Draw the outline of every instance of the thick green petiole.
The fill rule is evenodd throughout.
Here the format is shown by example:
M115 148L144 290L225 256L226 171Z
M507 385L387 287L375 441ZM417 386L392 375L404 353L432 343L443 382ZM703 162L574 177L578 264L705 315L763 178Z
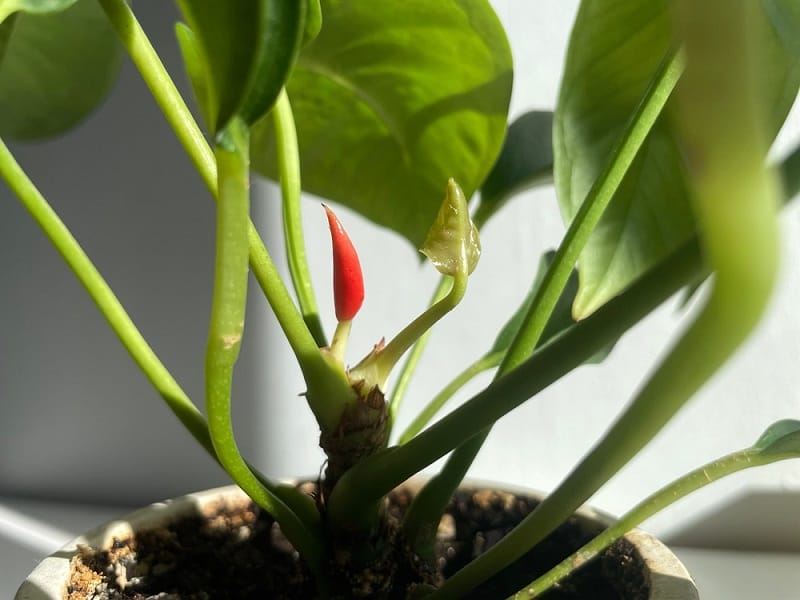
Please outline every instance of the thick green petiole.
M388 410L390 430L394 423L403 401L414 373L421 359L426 347L431 334L430 330L424 334L415 342L402 367L392 390L389 396L388 405ZM430 305L434 304L441 300L446 294L448 289L448 277L442 276L433 295Z
M234 441L230 417L230 400L233 370L238 357L244 326L248 275L246 226L249 214L249 157L247 146L249 136L246 125L235 119L223 134L215 152L219 176L219 201L217 207L217 234L214 287L206 357L206 405L212 441L223 465L239 483L236 473L242 467L246 468Z
M323 347L328 345L320 319L305 251L300 201L301 197L301 179L299 154L296 129L290 101L284 88L280 93L272 112L275 131L282 200L283 223L289 271L302 315L318 346Z
M212 442L220 462L231 477L253 500L276 518L289 538L302 554L312 570L319 571L322 559L322 547L307 528L251 470L239 452L234 436L231 419L231 391L233 370L238 357L243 332L246 301L249 252L247 234L249 218L249 132L246 124L235 118L220 135L215 152L218 166L219 192L214 290L206 358L206 408Z

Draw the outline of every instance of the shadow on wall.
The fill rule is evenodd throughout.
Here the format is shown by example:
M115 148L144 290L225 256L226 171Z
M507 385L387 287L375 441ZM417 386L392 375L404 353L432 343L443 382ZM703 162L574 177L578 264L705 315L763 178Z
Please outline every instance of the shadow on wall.
M800 552L800 493L755 492L746 494L723 505L718 509L690 522L670 536L667 541L669 545L748 551Z

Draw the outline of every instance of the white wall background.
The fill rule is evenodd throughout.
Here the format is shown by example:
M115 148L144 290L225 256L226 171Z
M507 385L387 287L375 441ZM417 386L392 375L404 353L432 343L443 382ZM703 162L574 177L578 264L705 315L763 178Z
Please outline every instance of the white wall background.
M56 255L4 187L0 188L0 493L44 497L91 498L128 503L157 499L224 481L224 477L183 432L133 366ZM44 146L14 146L20 158L84 243L160 355L198 403L202 397L202 367L211 273L212 205L129 64L108 105L81 129ZM800 415L797 363L800 356L800 273L789 268L800 260L800 214L797 207L784 211L784 274L771 312L750 344L690 403L646 450L594 497L593 504L617 514L664 483L714 457L751 443L772 420ZM583 367L498 423L471 473L475 477L551 489L609 425L684 321L670 304L629 333L601 367ZM412 385L399 427L454 375L489 347L497 330L526 294L541 252L556 245L563 231L551 188L522 195L482 231L484 253L463 304L436 329L425 362ZM237 422L244 448L270 475L315 475L322 464L313 417L298 394L304 390L300 374L261 299L252 300L248 317L249 329L236 383ZM396 235L376 228L345 209L338 210L355 243L362 250L368 297L352 332L350 360L354 362L382 336L391 336L424 308L438 277L432 269L418 266L417 253ZM734 545L797 546L800 532L790 527L773 527L772 519L781 512L800 528L800 464L785 464L735 476L677 505L648 524L653 530L679 537L701 516L734 502L748 502L747 520L737 518ZM577 1L493 1L509 32L516 64L512 117L531 109L554 107L569 29ZM304 206L309 254L322 313L329 330L333 328L328 235L317 199L307 198ZM140 3L135 7L179 82L183 80L171 35L172 4ZM274 186L260 181L255 186L255 214L277 263L283 258ZM800 139L800 115L794 115L780 144L785 148ZM698 543L717 543L731 526L722 518ZM81 175L88 164L98 168L92 179ZM485 379L466 389L462 399L478 389ZM115 121L120 109L127 114L128 122Z

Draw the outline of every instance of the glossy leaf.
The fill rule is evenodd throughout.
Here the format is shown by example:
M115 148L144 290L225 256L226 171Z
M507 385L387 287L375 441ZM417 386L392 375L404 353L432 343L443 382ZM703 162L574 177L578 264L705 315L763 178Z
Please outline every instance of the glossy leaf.
M503 141L512 78L511 57L504 31L487 0L372 0L368 2L321 0L324 24L318 37L302 51L288 86L298 127L304 190L352 208L366 217L405 236L416 247L420 246L438 210L442 187L450 176L458 180L468 198L488 175ZM257 172L277 178L274 130L267 118L254 128L252 159Z
M8 16L17 12L24 12L32 14L42 14L59 12L67 8L76 2L76 0L0 0L0 23L4 21Z
M227 2L209 2L201 0L178 0L178 4L185 19L199 42L200 53L207 68L209 84L209 101L213 132L221 129L234 114L244 100L251 73L254 67L260 32L262 26L263 0L231 0Z
M175 27L176 36L186 72L199 110L206 125L210 129L212 125L212 116L210 102L210 92L208 84L208 76L196 36L188 26L182 23L177 23Z
M481 226L507 202L513 195L531 187L551 182L553 165L552 136L553 113L549 111L530 111L520 116L509 126L501 152L489 175L481 188L480 203L474 216L475 221Z
M266 12L260 36L260 42L243 105L238 111L247 124L252 124L268 112L275 103L288 78L298 54L305 35L306 2L295 0L265 0L264 5Z
M560 207L567 223L574 215L604 164L656 69L667 52L672 39L670 4L664 0L641 2L633 0L598 0L582 3L572 34L554 122L554 174ZM670 114L672 99L651 132L579 260L580 287L574 308L576 316L588 315L631 283L634 279L694 233L694 222L690 210L685 172ZM769 123L771 136L777 132L797 93L800 76L797 47L798 33L789 36L786 31L795 27L779 17L798 14L790 0L762 0L762 15L772 26L763 67L765 104L770 107Z
M121 54L116 38L97 2L93 0L80 0L65 10L51 14L16 13L14 27L8 40L0 71L0 135L20 139L43 138L61 133L79 122L94 110L108 94L118 72Z
M763 455L792 454L800 456L800 420L785 419L777 422L771 425L760 437L753 448Z
M3 58L15 23L16 17L12 15L4 21L0 21L0 65L2 64Z
M551 250L542 255L532 287L520 306L511 318L502 328L487 355L499 352L505 352L510 346L521 327L535 295L540 287L546 271L552 262L556 251ZM571 315L571 307L578 289L578 274L574 269L545 327L537 347L541 346L576 323ZM615 345L616 340L585 361L585 364L594 364L602 362L608 355Z
M307 9L302 44L305 46L316 38L320 31L322 26L322 15L321 11L320 0L307 0Z
M237 113L248 123L252 123L271 107L283 86L302 40L307 4L296 0L231 0L227 2L210 2L203 0L177 0L190 28L196 36L203 61L207 66L210 111L213 131L219 131Z

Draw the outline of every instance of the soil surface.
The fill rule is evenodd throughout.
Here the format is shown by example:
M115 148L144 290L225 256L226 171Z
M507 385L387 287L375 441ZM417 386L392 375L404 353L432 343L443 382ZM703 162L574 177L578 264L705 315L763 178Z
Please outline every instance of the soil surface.
M315 588L301 562L272 519L251 503L237 508L222 507L211 517L200 514L184 518L167 528L141 532L131 539L116 540L110 549L95 553L87 550L73 560L73 577L67 591L67 600L197 600L304 599L315 598ZM535 507L536 502L530 498L488 490L459 491L451 503L439 529L434 578L445 578L493 545ZM642 574L642 563L634 549L622 539L600 557L573 574L571 578L541 597L550 600L583 599L602 600L646 600L649 587ZM556 564L596 533L584 530L573 518L504 573L473 591L469 598L504 598ZM404 560L393 556L401 582L388 594L379 594L368 584L338 595L343 598L374 597L404 598L413 576L403 565L403 561L419 565L418 557L406 556ZM391 495L387 509L388 521L394 522L402 516L411 498L410 493L399 490Z

